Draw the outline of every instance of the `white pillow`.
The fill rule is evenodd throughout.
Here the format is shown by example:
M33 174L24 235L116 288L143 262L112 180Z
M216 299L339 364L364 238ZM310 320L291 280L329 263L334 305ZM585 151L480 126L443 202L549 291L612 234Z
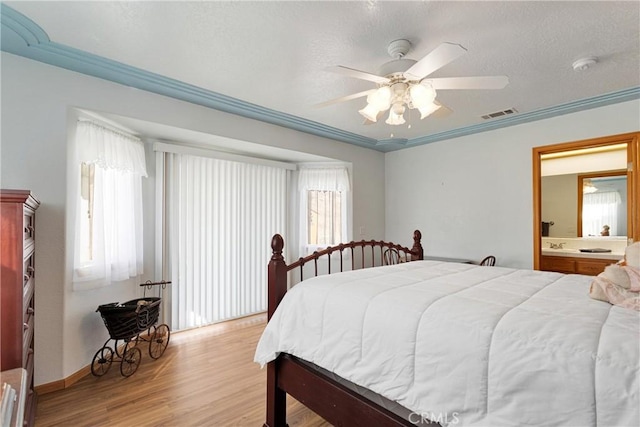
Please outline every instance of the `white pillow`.
M636 242L631 245L627 246L625 250L625 261L626 265L633 267L640 270L640 242Z

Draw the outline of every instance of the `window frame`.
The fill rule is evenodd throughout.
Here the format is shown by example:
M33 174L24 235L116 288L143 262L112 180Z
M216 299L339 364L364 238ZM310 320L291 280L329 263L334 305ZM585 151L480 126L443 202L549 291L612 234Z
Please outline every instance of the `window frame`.
M350 164L328 165L324 165L316 167L305 167L309 169L339 169L344 168L348 177L348 188L341 190L328 190L311 186L308 188L298 188L297 192L298 196L299 228L299 256L302 257L312 254L314 251L324 249L324 248L353 240L352 225L352 190L351 179L352 173ZM320 244L309 243L308 235L309 225L308 194L309 191L329 191L340 194L341 214L341 241L332 243Z

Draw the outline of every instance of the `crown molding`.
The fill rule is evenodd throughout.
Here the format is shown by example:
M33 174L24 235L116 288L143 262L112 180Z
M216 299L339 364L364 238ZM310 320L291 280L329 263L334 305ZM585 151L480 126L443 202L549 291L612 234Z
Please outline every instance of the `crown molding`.
M51 41L45 32L34 22L5 4L0 4L0 24L4 33L8 28L19 37L2 37L1 50L31 59L66 69L143 90L185 101L217 110L331 139L369 148L375 147L377 140L292 115L240 100L134 67Z
M19 37L23 39L27 46L28 46L51 42L45 31L32 21L30 19L4 4L0 4L0 20L2 27L6 27L14 31Z
M4 4L0 4L0 26L2 31L1 50L27 58L106 80L236 115L303 132L384 152L397 150L530 122L584 110L640 98L640 86L624 90L530 112L522 113L465 127L407 140L398 138L377 140L316 122L240 100L118 62L51 41L45 31L30 19ZM9 29L13 34L6 33Z
M406 138L390 138L388 139L381 139L377 141L377 146L380 147L390 146L391 147L406 147L410 140Z
M416 138L408 140L406 147L422 145L438 141L460 137L478 133L502 128L527 123L594 108L628 101L636 99L640 99L640 87L634 87L623 90L585 99L570 102L530 112L520 113L502 118L498 120L490 121L448 131Z

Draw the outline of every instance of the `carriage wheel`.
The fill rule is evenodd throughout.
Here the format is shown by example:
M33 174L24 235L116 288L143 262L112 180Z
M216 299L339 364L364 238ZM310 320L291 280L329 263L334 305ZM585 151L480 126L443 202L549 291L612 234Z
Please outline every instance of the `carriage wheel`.
M113 357L114 353L110 347L105 346L98 350L94 356L91 366L91 373L95 376L99 377L107 373L110 368L113 361Z
M118 358L122 358L124 353L124 349L126 349L126 342L124 342L124 347L123 345L123 341L121 340L116 339L115 341L114 339L114 346L115 354ZM121 352L121 348L122 346L122 350Z
M141 361L142 354L139 348L135 346L135 341L127 343L123 352L123 356L121 362L120 371L123 377L128 377L135 373Z
M168 345L170 337L170 332L169 327L165 324L161 324L155 328L150 340L149 347L149 354L153 359L157 359L161 357L165 351Z

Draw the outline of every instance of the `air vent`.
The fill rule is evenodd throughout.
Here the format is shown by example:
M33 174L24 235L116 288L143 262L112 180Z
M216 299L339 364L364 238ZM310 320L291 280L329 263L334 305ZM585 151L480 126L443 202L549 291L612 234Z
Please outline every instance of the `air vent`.
M515 108L511 108L505 110L491 113L484 115L480 116L484 119L487 120L496 118L516 113L518 112Z

